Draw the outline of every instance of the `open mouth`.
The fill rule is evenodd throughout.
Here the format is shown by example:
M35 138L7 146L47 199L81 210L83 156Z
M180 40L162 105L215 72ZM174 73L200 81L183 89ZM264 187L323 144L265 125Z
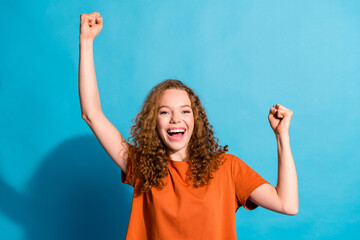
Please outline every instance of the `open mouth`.
M183 136L186 130L182 128L172 129L173 128L167 130L167 132L169 137L174 140L180 140Z

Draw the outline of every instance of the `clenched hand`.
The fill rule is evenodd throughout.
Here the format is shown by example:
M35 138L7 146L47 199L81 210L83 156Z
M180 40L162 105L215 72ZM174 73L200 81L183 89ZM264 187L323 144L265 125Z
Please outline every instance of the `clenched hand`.
M80 17L81 20L80 25L80 39L89 39L93 40L100 32L102 30L103 24L103 19L98 12L92 12L94 13L85 14L81 14Z

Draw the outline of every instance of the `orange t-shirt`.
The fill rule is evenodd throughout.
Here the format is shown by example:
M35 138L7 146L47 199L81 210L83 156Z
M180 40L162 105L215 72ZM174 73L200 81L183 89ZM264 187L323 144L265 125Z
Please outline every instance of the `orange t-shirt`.
M219 169L213 174L214 178L210 180L210 184L203 187L193 188L190 180L188 185L185 181L187 171L189 166L189 162L171 160L168 165L169 173L165 178L166 185L161 191L152 186L150 191L136 196L134 191L129 223L126 236L126 240L182 240L186 239L207 240L217 240L222 239L231 240L236 239L236 233L235 212L242 206L249 210L255 209L258 206L246 201L254 190L261 185L268 182L246 164L239 158L234 155L228 154L224 154L224 164L219 166ZM132 168L128 160L127 173L121 172L121 179L123 183L129 184L129 176Z

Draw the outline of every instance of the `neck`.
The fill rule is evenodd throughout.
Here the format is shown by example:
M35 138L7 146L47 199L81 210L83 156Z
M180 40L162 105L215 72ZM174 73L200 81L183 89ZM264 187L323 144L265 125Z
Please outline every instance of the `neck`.
M183 151L183 149L178 151L173 151L168 149L167 152L170 159L174 161L187 161L187 156L185 148Z

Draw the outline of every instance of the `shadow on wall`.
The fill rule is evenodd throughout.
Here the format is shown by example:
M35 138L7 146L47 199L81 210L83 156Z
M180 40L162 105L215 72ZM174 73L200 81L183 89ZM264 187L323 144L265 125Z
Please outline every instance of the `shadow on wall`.
M132 187L126 185L121 182L121 170L111 159L94 136L83 136L64 142L47 156L28 184L24 193L17 192L8 185L0 177L0 190L1 194L0 203L0 210L9 218L23 228L25 239L33 240L64 239L125 239L130 214L132 195Z

